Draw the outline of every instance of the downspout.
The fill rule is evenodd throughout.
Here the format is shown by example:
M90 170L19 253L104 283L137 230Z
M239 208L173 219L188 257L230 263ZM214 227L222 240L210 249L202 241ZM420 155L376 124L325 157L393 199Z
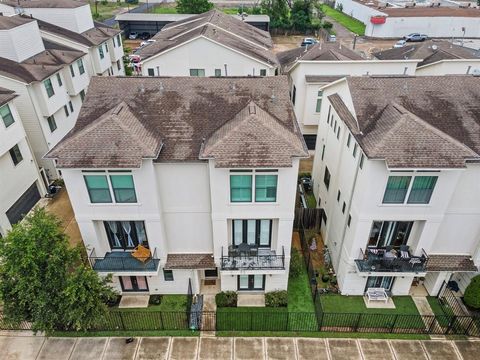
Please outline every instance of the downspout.
M348 218L350 215L351 206L353 197L356 187L357 183L357 179L360 166L359 166L361 158L363 153L362 152L360 148L358 159L356 163L356 168L350 195L348 202L348 205L346 211L346 215L342 232L340 247L339 252L337 259L337 268L338 270L340 264L340 260L343 250L343 246L345 239L346 230L348 222Z

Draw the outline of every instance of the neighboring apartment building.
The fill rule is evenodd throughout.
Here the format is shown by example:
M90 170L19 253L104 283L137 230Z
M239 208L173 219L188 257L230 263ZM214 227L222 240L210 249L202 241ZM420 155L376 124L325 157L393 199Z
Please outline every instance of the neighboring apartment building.
M9 17L0 15L0 86L15 92L18 96L13 100L18 110L38 164L45 169L48 178L56 178L58 175L53 162L42 158L44 154L56 144L74 125L89 82L89 76L86 70L86 54L59 44L43 39L38 28L37 21L16 15Z
M153 42L139 49L136 53L141 59L141 74L146 76L271 76L276 74L278 63L276 56L272 51L273 43L269 32L258 29L218 10L211 11L168 24L152 38Z
M122 58L124 54L121 36L121 31L93 21L89 3L76 0L0 0L0 12L4 15L12 15L19 14L37 19L42 37L53 42L64 45L87 54L85 63L89 75L125 75Z
M309 150L314 150L315 146L323 94L322 88L330 83L346 76L377 75L414 75L417 60L401 60L378 61L367 60L354 51L337 43L322 42L310 47L302 47L279 53L278 58L282 68L282 73L289 75L290 83L291 98L294 105L294 110Z
M216 280L221 290L269 291L287 288L299 158L308 156L289 98L287 77L258 78L170 78L148 77L122 78L93 78L75 128L46 157L57 160L57 166L62 172L79 227L93 268L103 275L112 273L115 286L122 292L186 293L191 278L194 293L200 292L203 279ZM149 249L139 260L133 251L139 244Z
M45 184L40 180L40 176L37 164L29 146L23 126L13 100L18 96L12 91L6 89L0 88L0 238L6 235L6 231L10 229L12 225L20 221L23 217L36 203L46 191Z
M315 195L320 208L324 209L321 232L330 252L342 294L361 295L369 287L382 287L397 295L407 295L412 285L422 282L429 294L436 295L444 281L461 278L478 270L480 262L480 136L480 104L477 99L480 92L480 77L463 76L402 77L351 77L339 80L324 88L313 174Z
M440 40L428 40L420 43L412 43L400 48L395 48L381 51L373 54L378 60L402 60L415 59L419 60L415 73L417 75L460 75L469 74L480 75L480 50L476 50L469 48L453 44L451 42Z

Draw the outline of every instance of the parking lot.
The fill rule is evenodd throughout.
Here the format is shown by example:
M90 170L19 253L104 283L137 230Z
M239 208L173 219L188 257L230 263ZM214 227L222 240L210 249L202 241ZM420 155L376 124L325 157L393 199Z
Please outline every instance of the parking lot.
M329 360L390 360L411 360L415 359L436 360L477 360L480 352L480 341L459 341L437 340L424 341L412 340L329 339L311 338L247 338L215 337L157 337L135 338L129 344L122 337L112 338L97 337L93 338L48 338L37 336L0 336L0 359L17 360L121 360L159 359L168 360L215 360L219 359L246 360L284 360L324 359Z

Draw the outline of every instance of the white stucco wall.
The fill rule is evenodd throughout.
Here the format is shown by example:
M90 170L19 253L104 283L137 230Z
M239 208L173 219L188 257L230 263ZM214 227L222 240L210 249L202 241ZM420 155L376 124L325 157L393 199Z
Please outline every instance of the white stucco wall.
M453 59L451 60L444 60L417 68L416 75L421 76L449 75L458 74L458 75L465 74L473 74L477 73L480 74L480 59Z
M260 69L265 69L268 75L275 75L275 70L272 66L234 50L202 37L201 37L161 54L143 60L142 65L142 76L148 76L148 69L154 69L155 76L190 76L190 69L205 69L205 76L215 76L215 69L221 69L222 76L225 76L225 63L227 67L228 76L260 76Z

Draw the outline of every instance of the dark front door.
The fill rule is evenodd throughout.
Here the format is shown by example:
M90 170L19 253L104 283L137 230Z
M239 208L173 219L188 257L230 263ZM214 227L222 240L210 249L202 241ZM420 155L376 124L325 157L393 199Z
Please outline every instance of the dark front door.
M23 219L23 218L33 207L40 199L40 194L35 181L6 212L6 215L11 224L13 225L17 223Z
M145 276L122 276L118 278L120 278L121 288L122 286L122 291L127 292L135 292L148 291L148 285L147 280Z

